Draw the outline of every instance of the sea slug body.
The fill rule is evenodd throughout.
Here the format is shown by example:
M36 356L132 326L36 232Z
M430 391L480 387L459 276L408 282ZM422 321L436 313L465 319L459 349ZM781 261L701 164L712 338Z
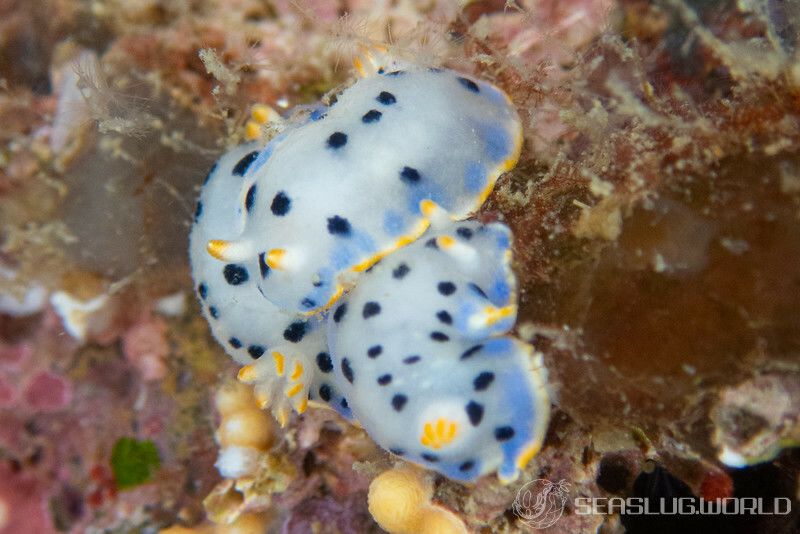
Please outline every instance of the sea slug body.
M549 408L543 369L534 366L530 346L504 334L513 326L517 308L513 301L514 277L509 266L510 231L501 223L452 222L443 214L437 214L424 237L380 262L334 308L328 324L328 339L338 383L356 418L377 443L397 455L440 472L453 479L467 481L499 468L500 479L511 481L543 440Z
M269 144L248 143L230 150L219 159L203 185L190 238L190 258L197 297L215 338L242 367L239 380L254 386L257 402L285 425L292 410L302 414L310 404L331 407L348 420L358 421L376 442L394 454L463 482L497 470L502 481L511 481L542 444L549 412L545 372L530 346L508 335L516 320L516 279L511 268L511 232L505 225L463 220L483 204L499 176L517 163L522 143L521 124L509 98L494 86L448 70L393 63L357 81L338 96L334 105L304 108Z
M242 224L237 192L244 182L237 170L259 147L251 143L231 149L217 161L207 177L197 204L194 223L190 236L190 260L196 292L203 314L210 324L212 334L234 360L243 365L251 364L240 375L248 382L257 382L257 397L263 408L271 408L276 417L284 424L292 409L301 412L305 410L308 400L307 392L312 388L314 357L327 351L323 317L309 317L281 310L260 294L255 282L260 270L257 261L227 263L212 258L206 251L206 245L213 236L224 238L237 233ZM339 398L334 389L331 398Z
M428 225L419 203L427 199L436 202L456 217L465 218L482 204L499 176L517 162L521 145L520 119L506 97L491 85L471 80L452 71L412 67L361 79L340 94L335 104L314 114L309 122L284 134L251 160L242 163L246 183L238 199L245 212L241 234L232 238L215 237L209 250L219 258L234 261L261 258L264 268L255 281L265 296L281 309L311 314L329 307L349 286L348 273L363 271L382 257L420 237Z

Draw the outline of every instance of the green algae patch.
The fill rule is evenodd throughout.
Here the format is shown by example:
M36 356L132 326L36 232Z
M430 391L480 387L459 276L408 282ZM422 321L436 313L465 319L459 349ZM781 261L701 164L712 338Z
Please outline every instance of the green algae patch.
M111 457L111 465L118 488L125 489L136 486L148 481L151 477L154 471L160 467L160 459L155 444L149 440L139 441L133 438L122 437L114 444Z

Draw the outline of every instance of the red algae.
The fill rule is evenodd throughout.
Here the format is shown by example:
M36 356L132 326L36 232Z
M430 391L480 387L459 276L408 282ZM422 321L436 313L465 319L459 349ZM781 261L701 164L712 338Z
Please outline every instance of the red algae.
M69 382L59 375L45 371L40 372L33 376L27 385L23 394L25 401L30 408L36 411L53 411L67 408L69 406L72 396L71 386Z

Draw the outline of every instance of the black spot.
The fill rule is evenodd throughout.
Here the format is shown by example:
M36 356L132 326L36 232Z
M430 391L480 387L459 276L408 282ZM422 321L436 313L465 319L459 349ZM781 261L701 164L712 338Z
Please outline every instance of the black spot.
M399 280L403 278L411 271L407 264L402 263L396 267L392 272L392 277Z
M301 302L302 306L307 309L311 309L316 307L316 303L317 302L312 299L308 298L304 298Z
M381 310L379 303L372 301L365 303L362 313L364 320L374 316L379 314Z
M399 76L405 74L405 71L403 70L396 70L386 73L386 76Z
M488 388L490 384L494 381L495 376L493 372L485 371L479 374L474 380L473 383L475 391L482 391Z
M198 201L195 212L194 219L196 221L198 221L203 211L203 203L200 201Z
M352 384L354 380L354 374L348 358L344 357L341 361L341 370L344 377Z
M259 152L255 151L249 153L240 159L234 167L231 174L238 176L243 176L247 171L249 167L257 157Z
M431 339L438 342L444 342L449 341L449 336L443 333L438 331L435 331L430 334Z
M215 162L207 174L204 180L203 185L207 184L213 174L216 170L218 166L218 162Z
M474 283L469 283L468 286L473 291L482 297L486 299L488 299L488 297L481 287Z
M427 453L422 453L421 456L426 461L431 463L435 463L439 461L439 457L433 454Z
M434 73L439 73L443 72L443 69L441 68L435 67L431 67L427 69L429 70L427 71Z
M335 132L330 135L327 141L328 147L334 149L338 149L347 144L348 136L342 132Z
M393 94L385 91L383 91L375 98L378 102L384 105L391 105L396 103L396 99Z
M438 312L437 312L436 316L439 320L440 321L445 324L451 325L453 321L451 316L446 310L442 310Z
M378 357L382 352L383 350L381 345L376 345L371 347L370 347L367 352L368 357L373 359Z
M319 352L316 357L316 362L319 369L324 373L328 373L332 371L333 365L329 354L325 352Z
M249 275L245 267L235 264L229 264L224 267L223 274L228 284L233 285L239 285L246 282L249 278Z
M463 238L467 240L471 239L473 235L473 231L469 228L465 227L459 227L456 231L457 234Z
M339 216L335 216L327 219L327 229L330 234L335 235L349 236L352 230L349 221L345 218Z
M470 401L466 406L465 409L470 421L473 426L478 426L482 419L484 412L484 407L480 404L474 401Z
M502 426L504 427L499 427L495 429L494 433L496 440L501 442L510 440L514 437L515 433L514 429L509 426Z
M474 354L482 349L483 349L483 345L479 344L472 347L468 349L463 353L462 354L460 358L462 360L467 359L474 355Z
M242 343L239 339L235 337L230 337L232 338L229 338L228 342L231 347L235 349L238 349L242 347Z
M270 268L266 262L266 254L267 253L263 252L258 255L258 262L259 266L260 274L262 278L266 278L270 271Z
M420 361L421 357L418 355L413 355L407 357L403 359L403 363L409 365L414 364Z
M265 350L264 346L254 345L250 345L247 350L250 356L254 359L258 359L264 354Z
M408 400L407 396L402 394L397 394L392 397L391 403L394 409L399 413L403 408Z
M429 248L438 249L438 245L436 239L437 238L431 238L426 241L425 246Z
M288 328L284 331L283 335L284 339L293 343L297 343L301 341L306 333L307 323L301 321L297 321L290 324Z
M480 90L477 84L473 81L467 78L462 77L458 77L458 81L460 82L462 86L473 92L478 93Z
M362 116L362 122L367 123L372 123L377 121L381 119L382 113L379 111L374 109L369 111Z
M392 375L390 374L384 374L377 379L377 383L382 386L388 385L392 380Z
M315 287L320 287L324 284L323 283L321 279L318 279L311 283Z
M403 456L405 455L405 451L403 449L395 448L390 448L389 451L390 452L395 455L399 456Z
M405 166L400 173L400 177L403 182L410 185L417 184L421 180L421 176L419 172L415 169L407 166Z
M339 323L344 316L347 312L347 303L343 303L338 306L333 315L333 319L335 323Z
M475 461L470 460L463 463L459 466L459 470L462 472L466 472L472 470L475 465Z
M320 398L324 401L328 402L331 398L332 394L331 388L328 384L324 384L320 386L319 391Z
M445 281L439 283L437 287L440 294L444 296L448 296L453 294L456 290L455 284L449 281Z
M217 308L213 306L211 306L208 309L209 313L213 319L218 319L219 315Z
M282 191L277 193L273 200L271 204L271 210L274 215L279 216L283 216L287 214L290 208L291 204L291 199Z
M340 406L344 409L348 409L350 407L346 398L342 398L340 402Z
M255 201L255 197L257 188L254 183L248 190L246 194L245 203L245 208L248 213L251 211Z
M200 283L198 287L198 293L201 299L205 300L207 296L208 291L207 287L204 283Z

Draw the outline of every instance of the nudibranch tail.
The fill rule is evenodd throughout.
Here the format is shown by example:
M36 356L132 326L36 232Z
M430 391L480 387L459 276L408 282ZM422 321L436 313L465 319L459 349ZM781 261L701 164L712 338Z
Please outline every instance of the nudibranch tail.
M516 364L506 367L504 376L508 377L504 389L505 397L504 402L515 405L521 404L511 412L515 414L510 423L516 427L524 430L503 444L504 461L498 471L498 477L502 483L507 484L517 479L520 473L540 450L544 441L550 416L550 398L547 388L547 372L542 361L542 355L535 352L530 345L519 340L513 339L512 357Z
M483 225L472 221L452 222L431 228L420 240L398 251L375 267L334 307L327 321L331 371L355 416L379 445L408 460L429 467L457 480L469 481L498 468L508 480L517 471L516 465L542 440L542 421L546 421L549 405L538 367L532 367L532 351L528 345L506 335L513 325L517 309L509 294L506 251L510 244L508 229L498 223ZM483 241L484 245L473 257L475 264L465 266L462 258L455 258L446 250L455 246L474 247Z

